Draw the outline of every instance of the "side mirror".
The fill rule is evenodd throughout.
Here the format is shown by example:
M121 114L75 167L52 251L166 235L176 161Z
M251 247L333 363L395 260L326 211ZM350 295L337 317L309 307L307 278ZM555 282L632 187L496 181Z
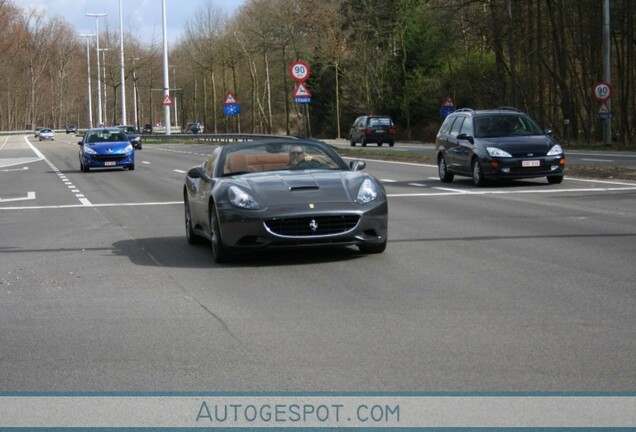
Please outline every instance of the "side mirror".
M189 170L187 174L189 178L199 178L207 182L211 180L209 178L202 167L194 167Z
M363 170L366 166L366 162L365 162L361 160L354 160L350 162L349 165L352 171L358 171Z
M79 141L77 144L81 146L82 144L83 146L83 141Z
M550 136L554 134L554 130L550 128L548 129L547 129L543 132L547 135Z
M474 138L471 136L464 133L457 135L457 139L462 140L466 140L470 142L472 144L474 144Z

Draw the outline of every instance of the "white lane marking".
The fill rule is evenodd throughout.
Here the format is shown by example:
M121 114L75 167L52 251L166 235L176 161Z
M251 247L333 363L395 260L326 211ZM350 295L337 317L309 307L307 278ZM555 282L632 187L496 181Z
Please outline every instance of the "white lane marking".
M418 183L408 183L408 185L419 187L426 187L429 185Z
M140 163L150 165L151 163L147 161L143 161Z
M6 169L0 170L1 171L3 172L18 171L28 170L28 167L25 166L25 167L14 169Z
M9 202L18 201L29 200L33 200L37 197L36 196L35 192L28 192L26 197L8 198L0 198L0 202Z
M571 181L575 181L591 183L608 184L615 185L634 186L634 183L605 180L584 179L567 177L567 179Z
M397 182L397 180L389 179L380 179L381 182L388 183L393 183Z
M614 160L610 159L589 159L583 158L580 160L584 161L597 162L614 162Z
M470 193L472 192L464 190L452 188L436 187L431 187L432 189L439 190L447 192L453 192L459 194L465 194Z
M172 171L179 173L185 174L187 172L182 170L176 169L175 169Z
M94 204L90 203L90 201L83 199L79 199L83 204L59 205L37 206L9 207L0 207L0 210L31 210L54 209L84 208L113 207L122 207L145 206L181 205L183 205L183 201L159 202L135 203L116 203Z
M55 165L51 162L34 146L32 144L26 136L23 137L29 146L40 159L45 161L49 166L53 170L69 189L76 189L76 187L65 177ZM85 206L92 206L89 200L85 198L80 198L79 201ZM75 192L79 193L79 190L74 190L71 192Z
M584 192L603 192L626 191L636 190L636 186L631 187L619 187L597 188L585 188L563 189L537 190L508 190L478 191L463 191L451 189L437 188L432 189L447 190L450 192L428 193L414 193L392 194L387 194L388 197L406 197L429 196L439 196L462 195L467 196L471 195L475 196L486 195L503 195L526 194L554 194L561 193Z

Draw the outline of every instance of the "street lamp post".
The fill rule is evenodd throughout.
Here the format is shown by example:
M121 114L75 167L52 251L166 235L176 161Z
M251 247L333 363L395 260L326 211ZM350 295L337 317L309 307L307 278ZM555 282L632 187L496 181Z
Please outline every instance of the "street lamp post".
M86 13L86 16L93 17L95 18L96 26L96 42L97 64L97 85L98 105L97 103L98 111L98 124L101 126L103 123L102 116L101 93L100 75L99 54L99 18L108 15L105 13Z
M167 31L167 24L166 13L165 0L162 0L162 10L163 32L163 73L164 89L163 87L164 100L169 97L169 91L170 87L169 83L168 62L168 54ZM165 135L171 135L170 120L170 105L165 103L164 111Z
M121 114L122 118L121 120L123 125L127 124L126 100L125 89L125 80L124 57L124 50L123 27L123 15L122 0L119 0L119 9L120 31L120 66L121 88L121 104L122 110Z
M90 61L89 38L97 36L94 34L79 34L80 37L86 38L86 43L87 65L87 70L88 92L88 119L89 129L93 127L92 114L92 104L91 91L92 93L91 84Z
M105 52L110 50L110 48L100 48L99 50L102 54L102 61L103 83L103 109L104 117L106 120L108 116L107 111L107 100L106 77L106 67Z
M136 66L135 62L141 58L135 57L130 59L133 64L133 94L134 116L134 126L139 130L138 117L138 112L137 89L137 85Z
M173 85L175 86L173 99L174 107L174 117L175 127L178 127L178 117L177 100L175 72L176 67L177 66L173 65L168 66L172 69L173 75L172 74L173 81Z

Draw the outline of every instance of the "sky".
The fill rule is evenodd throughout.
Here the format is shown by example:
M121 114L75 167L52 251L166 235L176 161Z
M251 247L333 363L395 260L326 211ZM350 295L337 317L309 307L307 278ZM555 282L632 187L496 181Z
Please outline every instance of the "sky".
M47 17L60 16L71 25L76 28L78 33L95 33L95 18L87 17L85 13L107 13L107 17L98 19L100 31L106 27L104 20L108 20L107 26L112 31L119 32L119 0L11 0L14 4L26 10L33 7L44 10ZM163 35L162 16L162 0L122 0L124 32L131 32L142 41L147 42L154 40L161 44ZM168 42L172 44L182 35L187 21L193 19L196 11L208 2L208 0L165 0ZM230 16L236 13L238 9L246 0L210 0L212 4L222 9Z

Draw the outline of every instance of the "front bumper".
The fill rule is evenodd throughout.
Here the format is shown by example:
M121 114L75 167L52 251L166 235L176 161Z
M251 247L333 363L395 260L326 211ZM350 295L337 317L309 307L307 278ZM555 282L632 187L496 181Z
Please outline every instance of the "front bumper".
M562 156L534 158L506 158L486 159L481 161L482 168L484 177L491 179L517 179L564 175L565 160ZM535 166L524 166L524 163L530 165Z
M84 153L82 157L85 166L92 168L103 168L124 167L128 167L134 165L134 151L124 154L95 155L92 155Z
M274 206L262 211L258 210L254 211L238 209L229 204L219 207L219 213L222 239L226 246L237 249L286 248L331 246L342 245L376 244L385 242L388 234L388 203L384 201L376 204L359 205L354 203L322 203L314 209L276 207Z

